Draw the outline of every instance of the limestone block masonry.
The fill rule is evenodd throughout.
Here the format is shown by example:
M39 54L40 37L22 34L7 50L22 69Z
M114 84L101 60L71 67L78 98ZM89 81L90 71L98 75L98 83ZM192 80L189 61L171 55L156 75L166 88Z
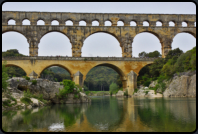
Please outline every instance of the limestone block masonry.
M55 31L63 33L64 35L68 37L72 45L72 57L81 57L81 50L85 39L91 35L98 32L103 32L108 33L115 37L118 41L122 50L122 57L132 57L132 43L135 36L140 33L144 32L148 32L154 34L159 40L161 44L162 54L163 59L172 48L171 44L175 35L182 32L191 33L196 39L196 27L193 25L196 21L196 14L144 14L104 13L81 13L59 12L30 12L8 11L2 11L2 33L10 31L14 31L18 32L22 34L26 37L29 44L29 56L38 56L39 43L42 37L47 33ZM30 21L31 25L22 25L22 20L27 19ZM8 20L12 19L16 21L16 25L8 25ZM73 21L73 26L68 26L64 23L69 20ZM45 23L45 25L37 25L37 20L43 20ZM86 22L86 26L79 26L79 22L82 20ZM100 26L92 26L92 21L98 21ZM104 26L105 21L111 21L112 26ZM59 23L59 25L51 25L52 20L57 20ZM124 26L117 26L117 21L122 21L124 24ZM175 27L170 27L169 24L170 20L175 23ZM131 21L136 22L136 26L130 26ZM182 22L187 22L187 27L182 27ZM148 22L150 26L143 26L144 21ZM157 21L161 22L163 26L156 26Z

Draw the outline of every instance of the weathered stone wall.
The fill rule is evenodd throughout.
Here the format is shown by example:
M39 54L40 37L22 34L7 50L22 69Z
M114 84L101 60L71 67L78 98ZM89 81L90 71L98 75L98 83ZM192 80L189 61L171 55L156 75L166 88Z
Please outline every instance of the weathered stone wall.
M57 31L62 33L66 35L69 39L72 45L72 57L81 57L81 50L85 39L91 35L98 32L103 32L108 33L115 37L118 41L122 50L122 57L132 57L132 44L134 37L138 34L142 32L148 32L154 34L159 40L161 44L162 48L162 57L164 58L168 52L172 48L171 44L175 35L182 32L186 32L191 34L196 38L196 27L193 25L196 20L196 15L188 14L190 15L180 14L124 14L102 13L67 13L37 12L30 12L2 11L2 33L9 31L14 31L18 32L22 34L27 38L29 45L29 56L38 56L38 48L40 40L44 35L50 32ZM22 20L27 19L31 22L31 26L26 26L22 25ZM13 18L16 22L16 26L12 26L8 25L8 21ZM51 26L51 22L56 19L60 24L56 26ZM73 26L66 26L65 23L67 20L71 20L73 22ZM45 26L37 25L37 21L42 19L45 23ZM112 22L112 26L104 26L104 22L108 20ZM85 20L87 26L79 26L79 21ZM96 20L99 22L99 26L92 26L92 21ZM124 26L117 26L117 21L123 21ZM175 23L175 27L169 27L169 22L172 21ZM135 26L130 26L130 21L135 21L137 25ZM161 27L155 25L157 21L163 22ZM143 26L143 21L147 21L149 24L149 26ZM182 22L187 22L187 27L182 27Z

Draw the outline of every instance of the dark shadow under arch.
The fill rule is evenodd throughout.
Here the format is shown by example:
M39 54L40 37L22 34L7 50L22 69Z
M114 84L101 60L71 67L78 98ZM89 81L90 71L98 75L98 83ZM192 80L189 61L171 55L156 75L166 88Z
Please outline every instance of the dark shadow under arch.
M99 64L90 69L87 74L91 71L90 70L94 68L94 67L103 66L108 67L116 71L120 76L120 77L124 77L125 76L122 70L116 66L112 64L106 63L102 63L100 64Z
M72 79L72 76L73 78L71 71L66 67L62 65L58 64L52 64L47 66L43 69L42 70L40 73L41 74L44 70L53 66L57 66L62 68L69 72L69 73ZM39 76L41 77L40 74Z

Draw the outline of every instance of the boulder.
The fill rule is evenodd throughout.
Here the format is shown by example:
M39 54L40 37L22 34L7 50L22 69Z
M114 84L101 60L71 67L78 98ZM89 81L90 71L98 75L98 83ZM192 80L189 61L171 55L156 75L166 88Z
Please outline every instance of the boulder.
M124 91L119 90L116 95L117 96L124 96Z

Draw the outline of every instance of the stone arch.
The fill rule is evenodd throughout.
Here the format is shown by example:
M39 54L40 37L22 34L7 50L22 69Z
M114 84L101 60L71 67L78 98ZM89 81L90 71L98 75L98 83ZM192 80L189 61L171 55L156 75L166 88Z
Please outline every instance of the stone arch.
M196 46L196 33L194 33L190 31L184 31L186 30L182 31L181 31L175 34L173 38L173 40L171 44L171 47L174 49L178 48L185 52L187 50L193 49L192 48L192 47Z
M187 27L188 26L188 22L186 21L182 21L182 27Z
M173 38L178 34L181 33L188 33L192 35L192 36L196 38L196 33L192 32L193 31L189 31L183 30L185 31L181 31L175 34Z
M159 21L156 21L156 27L158 25L163 26L163 22L161 20L157 20ZM158 24L157 25L157 23L158 23Z
M38 75L39 79L40 78L40 74L46 69L53 66L57 66L63 68L69 72L71 77L72 78L73 78L73 74L72 73L68 68L63 65L59 64L48 64L50 65L46 65L43 69L42 67L41 69L37 71Z
M43 21L45 26L45 20L40 18L37 20L37 26L39 21Z
M22 21L22 25L26 25L28 24L23 24L24 21L28 20L29 22L28 26L29 25L31 25L31 21L27 18L24 18Z
M12 18L8 18L10 19L7 19L7 26L8 25L16 25L16 20ZM15 21L15 24L8 24L8 22L11 20Z
M104 26L108 26L109 25L105 25L106 22L110 22L112 24L109 26L112 26L113 22L109 19L105 19L107 20L104 20Z
M27 77L29 75L27 70L26 70L24 66L24 68L18 65L12 64L8 64L10 63L6 64L6 67L11 67L12 66L17 67L23 70L26 74Z
M149 27L150 25L150 24L149 20L144 20L143 22L143 26L144 26ZM144 23L145 23L145 24L144 25ZM149 26L147 26L147 25L148 25Z
M156 36L158 40L161 45L161 48L163 48L162 38L163 36L153 31L145 30L143 31L142 31L136 34L134 38L132 44L133 49L135 47L133 47L134 43L134 40L136 36L142 33L149 33L155 36L155 38ZM163 52L161 49L161 53L163 56ZM131 51L133 52L134 50Z
M99 20L98 19L94 19L93 21L92 19L92 26L99 26L100 24ZM98 25L93 25L93 22L98 22Z
M52 19L51 22L51 26L53 21L57 21L58 23L58 27L60 25L60 21L57 19Z
M137 26L137 21L135 20L131 20L130 22L130 26L134 26L133 25ZM134 23L136 24L133 24Z
M58 54L56 53L56 54L54 53L56 55L62 55L66 56L65 55L70 56L72 53L72 49L71 51L72 45L72 43L69 35L68 37L67 34L66 35L63 31L55 30L50 30L52 31L48 31L40 36L39 40L38 38L39 41L38 48L40 44L41 45L41 42L43 45L42 39L44 36L50 33L55 34L53 33L58 34L56 33L61 34L63 34L61 35L60 35L56 38L60 37L60 39L61 39L65 40L63 42L59 42L60 44L64 43L62 44L71 44L69 45L64 45L62 46L64 49L65 50L68 52L64 54L63 53L62 51L58 53L62 53L63 54ZM40 47L39 51L42 52L46 51L47 49L45 51L45 46L41 47L40 45ZM54 36L53 36L49 39L53 39ZM64 36L67 38L63 38L62 36L63 35ZM53 51L55 52L57 52L58 51ZM53 53L53 52L52 50L51 52ZM56 46L55 49L57 48ZM56 39L55 37L54 39ZM50 50L49 48L48 50ZM53 46L54 48L54 45Z
M175 21L174 20L170 20L168 23L169 27L175 27ZM173 24L170 23L174 23L174 26L170 26Z
M120 19L120 20L117 21L117 22L117 27L119 24L118 23L120 23L121 21L122 25L120 26L124 26L124 21Z
M67 22L70 21L72 22L72 27L74 24L72 19L68 19L64 21L66 23L64 24L68 26Z
M79 26L87 26L87 23L85 19L81 19L80 21L79 19ZM85 22L85 25L80 25L80 22Z
M70 41L71 43L71 40L69 36L65 33L61 31L57 30L50 30L52 31L48 31L42 34L39 39L40 40L47 34L53 32L58 32L64 34Z
M86 39L88 39L89 36L90 38L90 36L98 33L103 34L101 33L105 34L103 33L108 34L104 36L108 36L108 35L113 37L108 37L110 38L115 38L116 39L115 44L117 40L118 44L119 42L119 46L117 45L114 46L117 48L113 49L119 51L122 53L122 48L120 42L118 38L115 34L105 31L96 31L94 32L89 34L85 39L83 43L83 46L82 47L84 46ZM105 55L105 57L111 56L115 56L115 53L111 55L110 53L110 55L106 55L106 52L103 56ZM81 47L81 51L83 54L84 55L83 51L84 53L86 50L83 48L82 49ZM120 46L120 50L118 50L119 48L118 47ZM82 50L84 49L85 51ZM101 56L100 54L99 56Z
M153 62L151 63L143 64L141 67L141 69L140 67L137 73L137 75L138 77L140 72L144 67L149 66L152 64L153 64Z
M24 33L23 33L20 31L13 29L9 30L2 31L2 35L3 34L7 32L16 32L22 35L27 39L27 38Z
M108 63L98 63L98 64L92 67L86 72L83 74L85 74L84 77L85 75L84 80L86 79L86 75L87 75L89 71L95 67L100 66L104 66L109 67L116 71L119 75L121 77L122 77L123 80L125 77L125 75L123 71L121 70L123 69L121 69L116 65Z

